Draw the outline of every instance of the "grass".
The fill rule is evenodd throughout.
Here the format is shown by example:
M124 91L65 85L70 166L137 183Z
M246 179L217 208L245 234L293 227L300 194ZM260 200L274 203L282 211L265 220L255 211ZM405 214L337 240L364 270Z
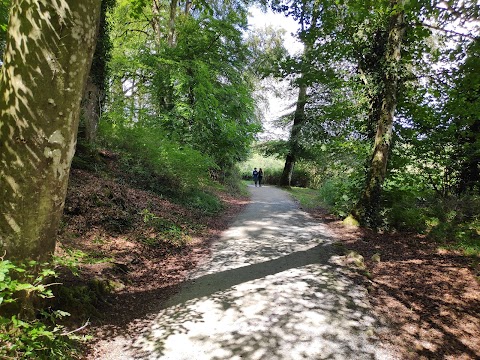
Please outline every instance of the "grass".
M446 249L453 250L457 250L462 252L465 256L472 257L476 257L480 258L480 241L478 237L469 237L464 239L458 240L455 243L445 246Z
M273 173L274 171L283 169L284 165L284 161L272 156L264 156L257 153L253 153L251 157L238 165L240 171L242 175L250 175L252 172L254 167L258 168L256 169L262 168L266 174Z
M292 187L286 190L298 201L299 201L302 207L308 209L312 209L322 205L321 197L318 190L306 188Z

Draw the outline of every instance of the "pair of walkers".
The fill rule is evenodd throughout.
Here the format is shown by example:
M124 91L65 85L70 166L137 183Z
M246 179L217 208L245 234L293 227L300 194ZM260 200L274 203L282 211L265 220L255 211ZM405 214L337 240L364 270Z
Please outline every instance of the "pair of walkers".
M255 187L257 187L257 183L261 188L262 184L263 176L263 172L262 168L259 168L258 172L257 169L258 168L254 168L252 175L253 176L253 180L255 184Z

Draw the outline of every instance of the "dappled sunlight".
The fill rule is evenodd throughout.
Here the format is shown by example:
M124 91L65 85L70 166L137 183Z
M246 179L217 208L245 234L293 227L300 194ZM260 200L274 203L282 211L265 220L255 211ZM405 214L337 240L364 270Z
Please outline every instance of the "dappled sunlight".
M343 276L332 259L334 254L331 237L326 228L298 209L286 192L273 188L254 195L254 199L221 238L213 244L212 257L195 272L179 293L166 302L158 314L148 322L137 325L138 335L135 339L117 338L116 352L106 358L227 360L242 359L387 359L393 358L378 342L374 334L382 328L377 320L371 316L365 292Z
M29 0L12 3L1 75L2 100L0 107L0 186L1 192L0 203L3 213L0 219L0 245L12 254L26 244L21 251L32 252L36 244L28 244L33 239L40 239L43 248L53 250L57 219L61 214L71 160L75 150L77 124L84 82L93 51L100 5L98 1L90 0L79 3L65 0L54 0L43 2Z
M220 278L211 286L211 294L186 300L175 298L157 317L150 328L131 346L136 358L155 358L174 353L174 359L284 359L329 358L342 359L354 357L358 359L389 358L376 356L382 351L374 350L369 340L375 320L369 315L361 292L350 290L351 284L345 279L333 275L330 265L314 264L298 267L293 262L290 269L248 281L225 289ZM198 282L192 282L187 290L193 298L195 292L204 293L204 281L200 278ZM320 255L317 248L313 253ZM226 273L227 278L234 274Z
M373 349L369 338L376 321L369 316L362 299L363 293L349 290L351 285L347 280L334 277L328 265L313 264L298 268L294 268L239 284L223 290L221 278L216 279L218 291L213 290L211 295L195 298L169 306L159 314L149 330L132 345L136 358L155 358L174 353L176 359L264 359L345 358L372 359L381 351ZM193 283L190 288L191 294L197 293L196 288L204 285ZM376 357L384 359L389 357Z

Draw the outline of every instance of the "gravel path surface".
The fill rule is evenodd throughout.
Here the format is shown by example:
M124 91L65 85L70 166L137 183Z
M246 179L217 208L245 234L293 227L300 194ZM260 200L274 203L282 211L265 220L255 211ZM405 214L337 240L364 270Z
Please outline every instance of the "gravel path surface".
M364 290L343 276L335 261L332 236L324 226L299 209L287 193L277 188L265 186L260 188L249 187L253 201L213 246L211 259L200 265L178 294L169 299L155 318L140 321L135 326L139 329L136 337L119 337L97 344L97 359L238 360L243 359L287 360L292 359L397 359L376 340L375 333L384 330L371 314Z

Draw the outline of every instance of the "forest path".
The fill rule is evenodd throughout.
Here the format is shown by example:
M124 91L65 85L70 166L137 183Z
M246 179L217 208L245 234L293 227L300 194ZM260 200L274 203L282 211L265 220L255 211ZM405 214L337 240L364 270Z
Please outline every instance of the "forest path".
M382 328L371 314L364 289L354 284L342 274L335 262L334 239L325 226L304 213L285 191L270 186L258 187L249 186L252 201L223 235L212 245L212 257L199 266L179 292L165 303L162 310L153 318L146 320L135 337L118 337L98 344L96 354L104 354L97 359L244 360L263 359L267 360L296 359L390 359L396 358L379 343L374 334Z

